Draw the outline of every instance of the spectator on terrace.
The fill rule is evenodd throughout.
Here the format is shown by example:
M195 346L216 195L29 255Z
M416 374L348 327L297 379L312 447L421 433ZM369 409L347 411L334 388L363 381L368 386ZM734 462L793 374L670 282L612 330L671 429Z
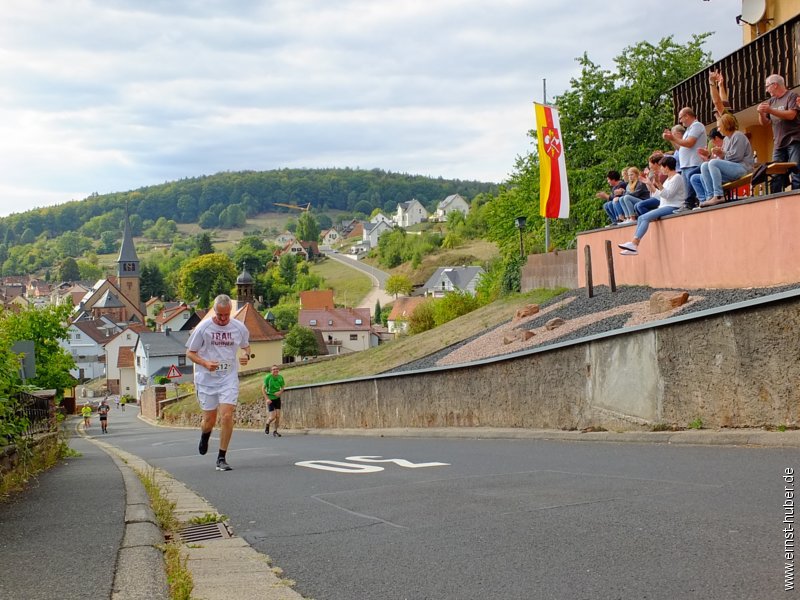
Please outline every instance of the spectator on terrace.
M725 137L723 144L724 158L710 158L709 150L702 150L701 155L711 159L701 165L701 174L692 176L691 181L700 202L700 207L709 207L725 202L723 184L740 178L753 170L754 164L753 153L751 145L745 134L738 130L737 121L731 114L725 113L718 120L718 129Z
M612 170L607 173L607 181L610 187L610 193L603 191L597 192L596 197L605 200L603 208L610 220L610 226L617 224L616 214L614 210L614 200L624 195L625 191L626 182L621 180L620 174L617 170Z
M627 178L628 184L626 187L626 193L620 198L619 203L623 213L624 218L623 223L633 223L636 219L636 215L635 206L637 202L650 198L651 194L646 184L640 180L641 173L637 167L632 166L627 168Z
M660 162L661 169L666 173L667 178L659 195L659 207L639 217L635 234L632 240L618 245L622 250L621 255L637 255L640 242L646 233L651 222L673 213L686 201L686 191L684 179L675 171L676 163L675 158L671 156L664 156Z
M650 211L658 207L660 203L658 196L666 180L666 176L660 166L660 162L665 155L657 151L650 156L648 160L648 167L643 176L640 176L640 181L645 184L648 189L649 194L649 198L636 203L634 207L637 218Z
M772 124L774 140L772 160L776 162L785 162L800 163L800 120L798 116L798 96L786 88L784 78L778 74L773 74L766 78L766 91L770 96L769 100L758 105L759 122L763 125ZM786 175L774 175L772 179L770 193L776 193L782 191L787 185ZM791 189L800 189L800 174L795 170L791 177Z
M724 158L724 151L723 146L725 137L716 126L708 133L709 141L708 150L712 158Z
M709 81L712 100L714 107L715 119L724 114L732 114L731 109L731 105L729 101L727 88L722 73L718 71L711 71L709 74Z
M694 192L689 183L691 176L699 172L702 159L698 152L700 148L705 148L707 141L705 129L697 119L693 109L689 107L684 107L679 111L678 120L687 129L680 139L671 130L665 130L662 134L665 140L669 141L677 151L680 174L684 179L685 187L688 191L685 204L680 210L690 210L696 202L696 198Z

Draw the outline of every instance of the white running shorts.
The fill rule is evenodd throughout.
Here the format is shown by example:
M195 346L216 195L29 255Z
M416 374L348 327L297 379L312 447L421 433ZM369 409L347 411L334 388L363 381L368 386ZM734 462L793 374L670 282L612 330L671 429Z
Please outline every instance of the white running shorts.
M236 406L238 399L238 386L231 388L219 388L197 387L197 398L201 409L205 411L216 410L220 404L230 404Z

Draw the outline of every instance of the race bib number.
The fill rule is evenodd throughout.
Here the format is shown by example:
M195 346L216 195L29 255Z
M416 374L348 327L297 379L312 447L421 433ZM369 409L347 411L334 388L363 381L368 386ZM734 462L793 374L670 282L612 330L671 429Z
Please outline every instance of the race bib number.
M217 371L218 372L222 374L226 374L231 368L231 367L230 363L222 362L218 364Z

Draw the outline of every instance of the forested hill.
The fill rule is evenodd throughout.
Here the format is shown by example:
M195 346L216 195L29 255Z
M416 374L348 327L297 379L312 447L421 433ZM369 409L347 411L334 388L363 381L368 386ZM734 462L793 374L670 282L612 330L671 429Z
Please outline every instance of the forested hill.
M347 169L286 169L267 171L228 172L151 186L132 191L90 196L86 199L11 215L0 220L0 244L18 241L18 236L35 237L44 232L53 237L68 231L83 230L88 236L109 229L116 230L127 201L129 213L143 220L156 220L162 216L180 223L201 222L204 217L219 216L228 207L237 204L248 216L271 210L276 202L311 206L320 210L336 209L370 214L377 206L387 213L395 213L397 203L415 198L431 210L448 195L458 193L469 200L478 193L495 191L497 184L472 181L451 180L373 170Z

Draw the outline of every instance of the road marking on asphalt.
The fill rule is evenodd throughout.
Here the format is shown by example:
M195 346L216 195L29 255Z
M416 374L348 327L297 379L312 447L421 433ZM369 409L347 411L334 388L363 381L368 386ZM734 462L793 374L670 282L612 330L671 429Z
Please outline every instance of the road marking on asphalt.
M392 463L404 468L413 468L411 469L441 466L449 466L450 463L435 462L417 463L413 463L407 460L398 458L384 459L380 456L352 456L345 459L352 462L345 462L330 460L312 460L295 462L295 465L298 466L334 472L352 474L363 474L380 472L385 468L372 464L356 464L360 463Z

